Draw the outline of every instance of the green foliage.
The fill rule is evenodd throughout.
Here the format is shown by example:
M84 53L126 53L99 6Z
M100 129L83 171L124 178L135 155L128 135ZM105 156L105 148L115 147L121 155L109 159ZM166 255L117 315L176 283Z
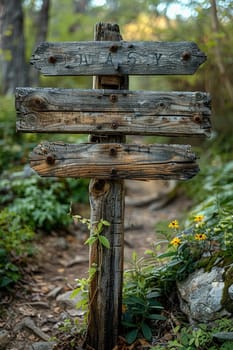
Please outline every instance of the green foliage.
M22 139L20 135L16 136L15 129L15 114L14 101L11 96L5 96L7 97L0 96L0 107L1 105L0 112L0 172L4 171L8 169L14 165L19 165L24 157L24 153L21 140Z
M46 230L50 230L55 227L63 226L63 227L71 223L71 217L68 215L70 203L73 201L86 201L87 193L86 182L75 180L71 181L67 180L58 181L53 179L43 179L36 175L32 175L29 177L24 177L24 174L20 172L14 176L6 178L0 179L0 192L2 195L0 199L0 206L8 205L8 208L19 215L24 223L29 225L35 229L38 228L42 228ZM76 183L76 189L74 189Z
M174 350L178 349L183 350L219 350L217 349L223 350L232 349L233 341L226 340L221 343L217 342L214 336L216 333L224 331L225 332L232 332L233 328L232 319L223 318L215 321L212 325L208 326L205 324L199 324L196 326L177 326L173 331L173 340L168 341L166 345L162 347L159 345L152 347L152 350L156 350L169 349Z
M99 243L100 250L100 254L103 255L103 247L110 249L110 244L108 240L105 236L101 234L105 227L109 227L110 223L102 218L99 222L92 223L90 219L84 218L79 215L74 215L73 218L76 222L79 222L87 226L90 232L90 237L86 240L85 244L92 245L96 243ZM96 265L98 264L93 263L89 270L88 278L77 279L78 286L72 293L71 297L76 297L74 296L80 295L80 301L76 304L77 308L81 308L83 310L84 318L84 324L87 324L88 313L89 297L88 299L89 288L90 284L94 277L96 273L101 267Z
M88 278L77 279L76 282L77 282L77 286L73 291L71 295L71 298L75 298L78 294L80 296L80 300L79 301L76 305L76 307L81 309L83 312L83 326L87 326L88 316L89 296L89 287L92 280L97 270L97 266L92 266L89 270L89 274Z
M168 226L173 230L173 239L168 242L168 246L165 252L156 256L156 252L154 250L146 251L157 263L154 269L154 274L158 284L162 288L164 292L170 290L176 281L185 279L186 277L196 269L203 267L209 269L218 261L220 265L226 258L229 262L233 262L232 216L229 212L227 215L220 219L218 223L214 226L211 220L207 220L204 215L197 215L193 218L193 222L188 227L188 229L181 230L177 220L172 221Z
M164 309L158 300L160 296L160 290L156 287L151 286L150 275L147 274L145 269L143 268L142 259L138 259L136 254L133 254L133 264L132 268L126 271L124 277L123 300L123 311L122 324L126 331L126 340L130 345L141 334L146 340L151 340L152 336L152 326L156 321L167 319L160 312Z
M59 193L62 189L62 186L57 182L47 184L47 188L42 186L42 182L38 176L32 176L28 178L4 179L0 183L0 191L5 192L5 196L3 195L1 199L1 204L5 205L10 198L12 199L10 203L8 201L8 208L19 216L24 223L34 228L43 228L47 230L55 226L69 223L68 209L68 205L59 203L58 199Z
M85 244L93 245L93 244L98 242L101 244L99 245L109 249L110 247L110 243L108 239L102 234L101 233L103 232L104 228L110 226L110 223L106 220L102 219L98 222L91 223L91 220L89 219L83 218L82 216L78 215L74 215L73 217L75 220L80 222L86 225L90 231L90 237L86 240Z
M21 217L15 213L5 209L0 212L0 288L9 287L15 282L20 279L21 275L20 270L20 264L23 264L23 261L27 255L32 253L33 251L30 241L34 238L34 233L30 227L26 225L21 221Z

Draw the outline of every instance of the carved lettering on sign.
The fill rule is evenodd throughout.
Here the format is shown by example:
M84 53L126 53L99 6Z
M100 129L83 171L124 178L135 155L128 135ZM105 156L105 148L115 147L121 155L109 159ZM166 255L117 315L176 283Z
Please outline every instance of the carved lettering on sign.
M105 62L107 65L109 64L113 65L112 56L112 55L113 54L109 53Z
M162 56L162 54L160 53L155 53L148 55L141 54L131 51L133 52L129 52L127 56L127 63L131 65L140 64L150 64L159 65L159 62Z
M98 55L94 55L86 53L79 53L73 56L65 55L65 62L66 66L68 65L72 65L72 67L77 66L89 66L98 63L115 67L116 64L127 64L131 66L138 64L156 65L157 67L160 63L161 58L163 55L157 52L149 54L139 53L135 51L130 51L124 56L118 54L109 52L107 55L102 52Z

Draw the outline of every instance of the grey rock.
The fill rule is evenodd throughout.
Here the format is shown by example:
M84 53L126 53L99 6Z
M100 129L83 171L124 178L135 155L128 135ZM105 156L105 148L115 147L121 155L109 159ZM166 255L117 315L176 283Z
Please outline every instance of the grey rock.
M10 339L9 332L3 329L1 330L0 331L0 349L5 349L8 344L10 341Z
M55 245L55 247L59 250L67 250L69 247L68 243L64 237L60 237L58 238L57 239Z
M232 301L233 299L233 283L230 287L229 285L228 292L229 296Z
M64 286L59 286L57 287L56 287L50 291L47 295L47 297L51 299L56 298L58 294L62 291L63 287Z
M185 280L177 283L178 293L179 291L180 305L181 309L188 317L190 322L205 322L220 318L224 316L231 315L227 311L223 309L221 302L223 293L224 285L223 277L224 269L218 267L214 267L210 272L206 272L202 269L199 270L193 273Z
M221 332L213 334L213 337L219 340L220 341L224 342L225 341L233 341L233 332Z
M55 342L35 342L37 343L33 343L30 350L52 350L55 344Z
M82 299L81 293L77 294L75 297L71 297L73 291L69 291L65 293L60 295L56 298L57 304L58 302L59 306L70 309L76 309L76 306L78 302Z

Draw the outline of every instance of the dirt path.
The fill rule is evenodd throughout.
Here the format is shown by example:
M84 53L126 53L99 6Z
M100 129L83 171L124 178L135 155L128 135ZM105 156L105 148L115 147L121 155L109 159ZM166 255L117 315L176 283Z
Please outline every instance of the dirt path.
M16 287L13 293L9 293L1 296L0 311L0 349L13 350L37 350L46 349L46 347L35 347L37 342L46 341L56 334L59 324L70 316L66 309L55 299L58 295L74 289L77 278L87 277L88 263L88 248L84 243L88 235L87 228L78 226L70 234L53 232L49 235L42 234L38 236L37 245L38 251L28 268L28 275L25 280ZM151 243L157 239L155 228L156 223L161 220L170 220L180 217L191 203L183 196L177 196L173 184L161 181L139 182L132 182L126 184L125 236L125 268L129 265L132 254L135 250L139 256L143 255L146 249L151 248ZM88 215L89 207L80 207L82 216ZM7 345L4 347L4 340Z

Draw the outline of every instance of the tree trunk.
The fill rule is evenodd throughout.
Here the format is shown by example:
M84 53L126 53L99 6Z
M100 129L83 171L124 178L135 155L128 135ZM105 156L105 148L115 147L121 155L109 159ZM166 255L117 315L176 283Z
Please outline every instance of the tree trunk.
M42 42L46 41L48 30L49 18L50 0L43 0L41 8L35 23L37 28L37 30L35 42L35 47L36 47ZM39 84L39 78L40 72L36 70L32 67L30 74L31 85L34 86L38 86Z
M221 42L218 35L220 31L219 21L218 17L217 10L216 0L210 0L211 6L212 26L213 31L215 38L216 43L215 48L214 47L215 51L216 60L220 75L224 85L231 100L233 100L233 87L226 71L226 70L223 59L221 58L223 57L222 52L222 47Z
M2 57L1 61L2 65L2 90L1 88L3 94L13 94L16 87L19 86L24 86L28 85L28 71L25 60L25 44L23 22L24 19L22 5L22 1L16 0L1 0L0 5L0 25L1 41L0 45L2 52Z

